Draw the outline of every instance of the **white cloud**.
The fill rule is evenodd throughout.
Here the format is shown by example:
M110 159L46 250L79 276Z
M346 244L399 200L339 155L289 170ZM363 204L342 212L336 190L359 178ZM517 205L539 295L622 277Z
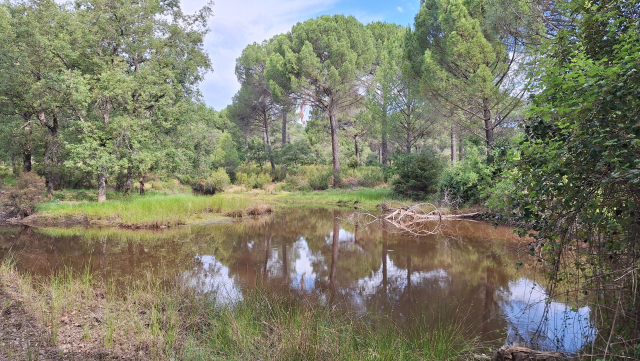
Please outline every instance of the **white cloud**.
M404 13L404 9L402 7L398 6L397 9L400 13Z
M234 72L235 68L235 60L248 44L265 40L277 34L287 32L297 22L305 20L318 13L330 9L339 0L309 0L305 1L289 0L216 0L213 10L214 16L210 21L210 32L205 39L205 48L209 53L213 67L213 72L208 74L200 87L207 104L219 110L230 103L232 97L239 88ZM181 4L184 11L191 14L196 11L203 5L203 1L191 0L182 0Z

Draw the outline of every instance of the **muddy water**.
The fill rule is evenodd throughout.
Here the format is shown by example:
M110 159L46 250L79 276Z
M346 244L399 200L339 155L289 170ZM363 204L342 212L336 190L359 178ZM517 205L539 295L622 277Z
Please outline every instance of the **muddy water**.
M443 223L437 235L417 237L400 234L392 226L379 222L370 223L349 221L349 213L325 209L288 209L271 216L237 222L178 228L161 232L108 229L58 229L0 228L0 259L12 254L20 270L42 277L67 270L82 271L88 269L97 277L114 280L154 276L176 281L199 292L212 294L220 304L242 301L244 291L254 287L261 287L280 292L289 292L299 297L314 297L337 307L345 307L371 322L387 322L392 319L401 327L411 329L421 322L455 323L462 326L461 331L497 344L525 343L540 349L575 352L591 341L593 334L590 324L590 309L568 300L547 300L541 275L534 267L536 260L526 254L526 242L518 239L509 228L497 228L485 223L466 221L451 221Z

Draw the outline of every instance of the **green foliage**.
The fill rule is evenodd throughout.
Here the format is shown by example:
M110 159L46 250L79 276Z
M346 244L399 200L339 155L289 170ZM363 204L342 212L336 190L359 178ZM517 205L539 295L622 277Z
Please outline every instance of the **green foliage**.
M18 176L14 185L10 188L8 192L5 206L8 208L10 214L22 217L28 216L34 213L38 204L43 200L43 196L46 191L44 178L39 176L34 172L23 172Z
M302 165L307 165L315 163L317 160L311 149L308 139L306 138L296 140L281 147L280 147L274 151L274 161L277 163L284 163L287 168Z
M479 147L474 147L470 143L465 152L465 159L461 161L454 167L447 168L443 173L440 181L439 188L442 195L448 197L450 202L457 204L460 206L471 204L480 204L483 199L482 189L492 185L492 175L495 167L488 165L486 157L482 155Z
M246 162L238 167L238 172L236 176L236 184L240 185L244 185L247 189L258 188L265 188L265 186L271 183L272 179L271 175L267 173L265 169L255 163L251 162Z
M515 162L519 173L514 181L522 190L515 201L519 210L518 219L529 223L549 268L548 276L555 285L566 280L580 280L573 288L590 293L602 314L598 333L608 335L610 340L628 340L614 344L595 343L601 355L605 348L612 352L630 340L637 340L640 335L640 302L632 285L638 282L637 268L640 251L640 128L638 124L640 66L638 62L640 25L637 20L637 4L624 1L595 1L591 2L570 2L565 14L576 14L576 25L560 30L554 42L547 42L543 50L547 55L539 73L537 94L533 99L530 118L527 122L525 138L520 146L521 158ZM619 318L618 310L635 310Z
M216 193L224 190L230 183L230 179L224 168L219 168L215 171L212 171L207 178L201 179L191 186L194 192L206 195L212 195Z
M272 180L271 176L267 173L260 173L262 174L258 174L255 180L255 185L257 188L261 188L263 189L272 182Z
M354 169L358 167L360 165L358 160L356 156L352 156L354 157L350 157L347 163L347 166L350 168Z
M397 177L393 181L392 185L395 192L401 195L417 200L421 200L430 194L437 192L438 183L440 175L444 167L444 161L441 155L426 147L422 152L413 154L400 154L396 156L393 162L392 171Z
M308 183L311 188L315 190L325 190L329 188L330 181L333 176L333 171L325 171L316 174L310 177Z

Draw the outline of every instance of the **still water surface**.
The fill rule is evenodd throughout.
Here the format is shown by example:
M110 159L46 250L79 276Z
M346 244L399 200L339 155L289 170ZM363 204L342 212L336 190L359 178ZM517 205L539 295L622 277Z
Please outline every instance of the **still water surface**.
M58 229L0 228L0 259L12 253L20 270L42 277L69 269L80 271L88 268L96 276L112 279L153 276L174 280L199 292L214 295L217 303L226 304L241 301L246 290L258 286L303 297L314 297L337 307L344 307L374 322L393 319L402 327L409 327L430 315L431 322L456 322L464 325L464 331L496 344L525 343L540 349L576 352L593 339L589 308L564 300L547 300L541 277L531 266L535 261L520 250L527 242L520 239L508 228L472 221L446 221L437 235L416 237L398 234L391 225L378 222L368 224L348 221L349 212L321 209L304 209L290 208L271 216L237 222L185 227L159 232L110 229Z

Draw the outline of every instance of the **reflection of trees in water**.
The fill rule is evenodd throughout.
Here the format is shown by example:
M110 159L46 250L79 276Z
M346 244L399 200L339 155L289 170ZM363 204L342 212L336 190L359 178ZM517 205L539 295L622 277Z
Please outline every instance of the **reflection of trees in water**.
M495 229L489 224L455 221L443 227L444 234L417 238L395 234L382 223L365 224L343 222L345 216L340 211L291 209L268 218L202 227L183 227L160 233L148 231L78 230L35 232L29 228L0 233L0 252L6 252L10 247L26 249L20 263L25 270L34 267L44 274L53 268L71 264L81 270L90 258L93 271L110 272L115 276L126 274L140 278L149 270L160 270L166 274L178 274L183 282L203 291L211 290L221 283L241 294L240 287L254 287L258 283L277 292L300 290L304 274L304 291L312 297L319 297L337 306L347 307L383 319L389 318L407 325L425 321L424 315L439 315L446 320L457 317L474 330L487 334L495 330L516 329L522 328L503 310L512 303L509 292L510 282L523 277L513 266L517 256L513 250L515 243L507 240L511 235L506 229Z

